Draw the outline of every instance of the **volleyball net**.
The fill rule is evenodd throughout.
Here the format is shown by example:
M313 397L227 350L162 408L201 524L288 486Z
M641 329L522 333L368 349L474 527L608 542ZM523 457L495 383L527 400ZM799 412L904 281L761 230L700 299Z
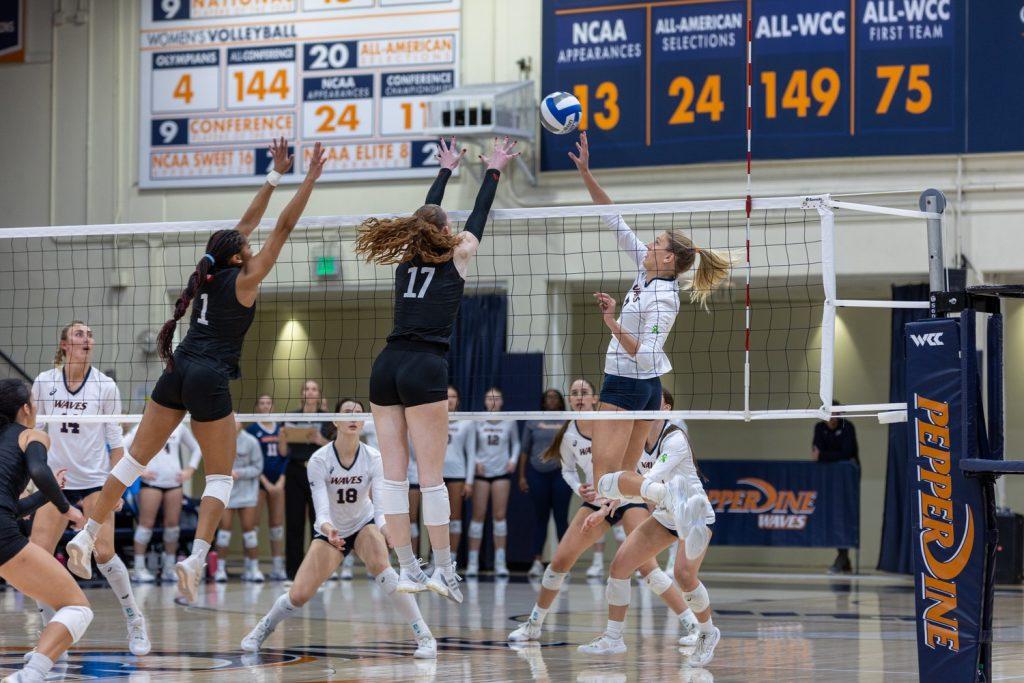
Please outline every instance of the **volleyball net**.
M884 385L870 402L834 408L836 353L836 309L843 306L873 307L882 316L895 306L927 307L928 303L842 299L837 289L836 234L872 220L898 221L903 229L925 231L925 220L940 214L840 202L827 195L754 199L749 209L744 199L621 205L494 210L477 257L472 262L449 358L452 383L462 391L463 419L540 419L540 391L527 409L483 414L483 393L489 388L554 388L566 394L574 378L585 377L599 390L610 336L592 294L606 291L620 303L638 273L630 256L620 251L603 217L620 215L646 243L663 230L683 230L699 247L730 251L737 261L728 282L708 300L708 312L689 302L686 291L665 348L674 369L661 380L675 397L673 418L740 420L827 417L833 410L855 415L906 409L888 402ZM75 319L88 323L94 334L93 366L115 378L122 398L121 421L136 422L164 365L156 353L156 336L214 230L234 227L235 221L70 226L0 229L0 373L30 379L53 366L60 329ZM305 380L315 380L322 389L325 412L311 419L329 421L337 397L367 398L371 362L384 345L392 321L394 268L365 264L353 251L355 229L367 216L328 216L302 218L261 291L254 323L246 339L241 364L242 378L231 385L236 409L243 421L252 420L256 398L265 394L275 399L275 414L260 418L283 420L294 416ZM274 222L266 219L253 237L254 252ZM469 212L449 212L453 224L465 220ZM188 316L179 323L178 340L187 332ZM569 413L545 413L544 418L569 417ZM604 420L610 415L571 415Z

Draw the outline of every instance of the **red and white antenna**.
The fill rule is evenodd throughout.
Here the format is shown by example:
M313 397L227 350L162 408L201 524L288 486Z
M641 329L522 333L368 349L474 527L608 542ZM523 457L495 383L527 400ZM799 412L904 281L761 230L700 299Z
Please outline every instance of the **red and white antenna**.
M747 41L746 106L746 163L745 242L746 264L745 307L745 352L744 375L744 410L746 420L750 421L750 349L751 327L751 236L752 190L752 88L753 80L752 57L752 45L753 27L752 6L748 4Z

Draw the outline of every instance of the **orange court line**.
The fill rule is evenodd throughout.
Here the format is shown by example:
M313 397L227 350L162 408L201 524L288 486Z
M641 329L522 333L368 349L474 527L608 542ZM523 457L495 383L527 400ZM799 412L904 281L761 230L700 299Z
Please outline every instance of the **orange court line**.
M270 21L255 22L245 21L260 17L260 15L244 15L237 17L240 23L203 25L199 25L191 27L144 29L140 33L159 33L190 30L203 30L208 29L231 28L253 25L265 26L269 25L292 24L330 21L334 19L366 19L404 17L436 14L459 13L459 10L446 9L444 10L427 10L415 12L402 12L371 14L348 15L328 18L324 16L296 19L285 19ZM212 20L224 17L211 17ZM197 19L194 21L203 21L206 19Z
M319 37L312 39L304 39L288 38L261 40L259 45L286 43L297 43L304 44L312 41L333 40L350 38L357 39L363 39L386 38L400 36L417 35L425 37L433 37L448 32L457 35L459 28L440 28L434 30L426 31L422 29L405 31L392 31L384 33L337 35ZM215 49L219 47L248 46L254 46L253 41L236 41L221 43L207 43L184 46L174 45L142 47L140 51L189 51ZM412 66L410 65L379 65L383 66ZM182 67L185 68L204 68L200 67Z
M564 15L581 14L599 11L605 11L625 9L634 9L675 6L697 4L704 4L719 3L723 0L672 0L668 2L649 2L633 3L617 5L601 6L556 10L555 14L559 16Z

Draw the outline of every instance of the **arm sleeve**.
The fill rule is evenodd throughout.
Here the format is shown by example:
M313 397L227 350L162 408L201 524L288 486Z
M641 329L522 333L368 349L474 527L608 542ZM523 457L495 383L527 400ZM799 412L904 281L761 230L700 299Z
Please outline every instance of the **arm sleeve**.
M467 474L466 483L472 485L475 478L477 433L476 431L477 423L471 422L465 426L465 447Z
M482 241L485 224L495 197L501 173L494 169L487 169L484 174L484 178L479 191L472 211L465 225L465 229L476 237L478 241Z
M188 467L192 469L196 469L202 457L202 453L198 443L193 434L190 427L186 426L182 426L182 443L189 449L190 457Z
M604 224L615 233L617 244L620 250L629 255L634 261L638 267L642 267L643 261L648 249L645 244L639 240L624 219L620 216L611 216L607 215L603 216Z
M440 205L443 200L447 182L451 178L452 170L445 168L441 168L431 186L426 197L425 204L429 204Z
M510 450L510 462L513 464L518 464L521 452L521 447L518 426L518 422L514 421L509 421L507 424L507 428L509 432Z
M573 453L570 447L564 438L560 449L561 473L564 480L578 497L580 494L581 482Z
M52 502L62 514L67 512L70 506L55 477L47 462L47 451L45 446L37 441L32 441L25 450L25 457L29 476L47 502Z
M656 297L652 301L644 311L641 319L643 327L639 332L638 339L639 345L635 358L639 370L643 372L649 372L655 369L658 360L664 352L664 346L679 309L679 302L678 295L674 292L665 292Z
M307 477L310 485L315 517L314 532L322 533L322 525L331 521L330 514L330 501L326 483L326 474L322 464L318 458L312 458L308 461L307 470Z
M372 479L371 484L371 498L374 510L374 521L378 528L383 528L386 523L386 519L382 503L384 495L383 490L383 485L384 477L381 457L376 457L371 475Z
M116 415L121 414L122 407L119 391L115 383L111 380L107 394L106 399L101 407L104 414L111 415ZM106 441L108 446L111 450L123 447L123 431L119 423L113 422L104 423Z
M27 496L20 498L16 504L16 516L21 517L31 514L48 502L43 492L37 490L36 492Z

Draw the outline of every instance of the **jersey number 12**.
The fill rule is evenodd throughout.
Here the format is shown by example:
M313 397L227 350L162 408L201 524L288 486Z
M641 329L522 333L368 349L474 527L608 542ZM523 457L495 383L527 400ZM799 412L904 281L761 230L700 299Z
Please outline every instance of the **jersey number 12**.
M431 267L413 267L408 270L409 278L409 282L407 290L404 294L404 298L424 298L426 292L434 276L435 268ZM425 275L425 279L417 294L415 290L417 276L420 271Z

